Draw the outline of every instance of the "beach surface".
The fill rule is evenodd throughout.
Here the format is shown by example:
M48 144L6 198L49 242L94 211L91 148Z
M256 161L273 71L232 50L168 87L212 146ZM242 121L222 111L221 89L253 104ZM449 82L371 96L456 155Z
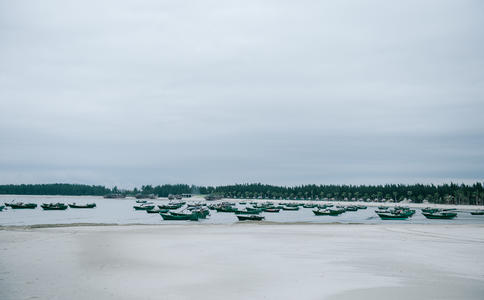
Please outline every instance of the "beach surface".
M420 225L416 224L394 225L310 224L248 224L225 225L185 225L85 226L34 228L3 227L0 231L0 299L197 299L484 299L484 225Z

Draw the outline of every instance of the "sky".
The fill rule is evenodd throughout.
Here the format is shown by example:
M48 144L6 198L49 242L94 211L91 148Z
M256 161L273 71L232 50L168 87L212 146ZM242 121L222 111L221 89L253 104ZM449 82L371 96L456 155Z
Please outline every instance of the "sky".
M484 180L484 2L479 0L337 1L294 1L268 0L187 1L181 0L97 1L14 1L0 0L0 184L65 182L117 186L129 188L146 184L184 183L203 185L215 185L254 182L283 185L316 184L357 184L471 182Z

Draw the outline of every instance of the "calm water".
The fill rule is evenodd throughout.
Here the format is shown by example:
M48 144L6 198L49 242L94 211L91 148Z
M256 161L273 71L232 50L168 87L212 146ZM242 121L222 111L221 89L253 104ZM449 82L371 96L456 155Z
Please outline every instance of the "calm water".
M26 209L15 210L11 209L5 209L0 212L0 225L24 225L47 224L92 223L139 224L163 224L198 223L187 221L163 221L159 214L149 214L144 211L137 211L132 208L136 203L134 198L118 199L105 199L101 197L53 196L22 196L0 195L0 203L13 201L31 202L39 204L53 202L73 203L82 204L95 202L98 206L93 209L68 209L64 211L45 211L38 207L34 210ZM473 216L466 212L459 212L458 217L453 220L427 220L417 208L417 213L410 219L403 221L381 220L375 213L376 207L368 207L368 209L355 212L347 212L337 217L329 216L315 216L310 208L302 208L298 211L282 211L278 213L262 213L266 221L281 222L333 223L337 222L341 223L390 224L394 223L419 224L484 224L484 216ZM238 221L234 213L218 213L210 210L211 216L207 219L199 221L200 224L231 224ZM169 203L167 199L149 200L157 204ZM200 202L202 199L183 199L188 202ZM245 205L236 204L241 210Z

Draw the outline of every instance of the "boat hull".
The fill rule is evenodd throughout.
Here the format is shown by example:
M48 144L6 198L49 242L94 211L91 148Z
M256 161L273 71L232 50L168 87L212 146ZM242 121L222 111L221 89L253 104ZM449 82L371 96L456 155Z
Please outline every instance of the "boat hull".
M237 215L238 220L241 221L261 221L265 219L263 216L258 216L254 215L248 216L241 215Z
M421 213L428 219L452 219L456 217L457 215L457 213L451 213L437 214L425 213Z
M198 219L199 219L197 214L189 214L191 215L182 214L173 215L175 214L168 214L160 213L160 214L164 221L165 220L173 220L180 221L185 220L194 221L198 221Z
M86 208L95 208L96 206L96 205L94 202L93 204L81 205L69 204L69 207L72 208L77 208L81 209Z

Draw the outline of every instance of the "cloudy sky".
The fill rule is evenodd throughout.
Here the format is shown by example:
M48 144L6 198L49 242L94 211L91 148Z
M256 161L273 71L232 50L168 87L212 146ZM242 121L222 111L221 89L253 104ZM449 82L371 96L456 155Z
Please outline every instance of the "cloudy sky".
M484 179L484 2L479 0L395 1L282 1L278 0L210 1L153 0L137 1L0 1L0 183L36 183L69 182L128 187L144 184L183 183L210 185L250 182L291 185L305 183L337 183L354 184L474 181Z

